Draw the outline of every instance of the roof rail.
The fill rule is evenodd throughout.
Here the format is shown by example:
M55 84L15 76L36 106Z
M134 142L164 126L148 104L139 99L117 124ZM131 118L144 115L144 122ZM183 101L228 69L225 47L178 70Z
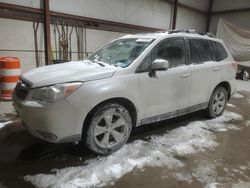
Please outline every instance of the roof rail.
M209 32L207 32L206 35L210 37L216 38L217 37L213 34Z
M183 29L174 29L176 30L172 30L166 31L169 33L167 34L180 33L184 33L197 34L205 36L203 35L205 35L209 37L216 38L214 37L216 36L211 33L206 33L196 32L195 30Z
M166 31L169 33L167 34L178 33L195 33L195 30L181 29L174 29L176 30L172 30Z

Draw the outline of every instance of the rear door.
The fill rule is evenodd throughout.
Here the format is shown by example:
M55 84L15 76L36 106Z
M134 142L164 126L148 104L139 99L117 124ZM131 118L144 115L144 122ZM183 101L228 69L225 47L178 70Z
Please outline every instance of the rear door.
M214 66L213 57L212 59L212 54L208 41L204 39L194 38L190 38L188 39L189 43L190 59L191 77L191 87L190 92L189 107L196 105L206 105L205 103L209 101L210 95L210 86L213 81L212 80L214 72L213 70Z
M231 74L230 73L232 69L232 61L229 57L228 59L228 55L224 47L221 43L214 41L209 41L210 45L213 55L213 62L214 60L213 69L213 76L211 80L211 82L212 82L210 87L211 91L212 92L215 87L222 81L234 79L235 75L234 72ZM231 79L230 77L231 76Z

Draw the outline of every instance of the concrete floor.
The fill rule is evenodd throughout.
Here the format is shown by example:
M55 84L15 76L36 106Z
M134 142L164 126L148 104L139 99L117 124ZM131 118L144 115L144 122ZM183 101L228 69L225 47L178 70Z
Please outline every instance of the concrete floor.
M241 128L220 132L215 132L216 140L218 144L213 150L207 150L185 155L177 155L174 157L184 164L182 167L170 168L155 166L150 167L136 168L117 179L106 185L106 187L119 188L137 187L150 188L176 187L181 188L197 188L201 187L210 188L229 188L233 187L240 188L250 188L250 92L242 92L239 93L244 97L233 98L230 102L231 106L227 106L227 110L241 114L244 119L229 122ZM51 169L59 169L67 167L74 167L84 165L84 162L89 159L96 159L97 156L86 151L81 145L65 144L49 144L33 137L23 128L21 123L12 110L10 103L2 102L0 105L0 122L6 121L10 118L13 122L0 130L0 187L19 187L26 187L24 188L35 187L30 183L22 179L27 175L33 175L42 173L47 174L51 174ZM151 135L158 135L181 127L185 127L188 123L198 120L204 121L206 120L201 112L191 114L155 124L145 126L135 129L129 141L131 143L136 140L145 140Z

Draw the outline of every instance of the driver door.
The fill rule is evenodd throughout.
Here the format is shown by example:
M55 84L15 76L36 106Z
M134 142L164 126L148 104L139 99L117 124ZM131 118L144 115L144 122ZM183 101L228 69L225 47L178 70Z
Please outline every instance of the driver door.
M148 123L169 118L184 112L187 108L189 96L190 82L191 73L189 65L186 65L186 57L187 51L185 38L170 38L166 39L161 42L151 51L138 68L139 70L139 78L140 104L142 111L141 116L142 120L141 124ZM168 60L169 64L169 69L161 71L156 71L154 75L150 77L149 71L152 63L155 59L163 59Z

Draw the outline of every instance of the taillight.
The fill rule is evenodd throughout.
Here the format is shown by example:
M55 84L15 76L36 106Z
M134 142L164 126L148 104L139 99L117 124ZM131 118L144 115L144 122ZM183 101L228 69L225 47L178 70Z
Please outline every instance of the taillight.
M232 63L232 65L237 72L238 67L237 62L236 61Z

